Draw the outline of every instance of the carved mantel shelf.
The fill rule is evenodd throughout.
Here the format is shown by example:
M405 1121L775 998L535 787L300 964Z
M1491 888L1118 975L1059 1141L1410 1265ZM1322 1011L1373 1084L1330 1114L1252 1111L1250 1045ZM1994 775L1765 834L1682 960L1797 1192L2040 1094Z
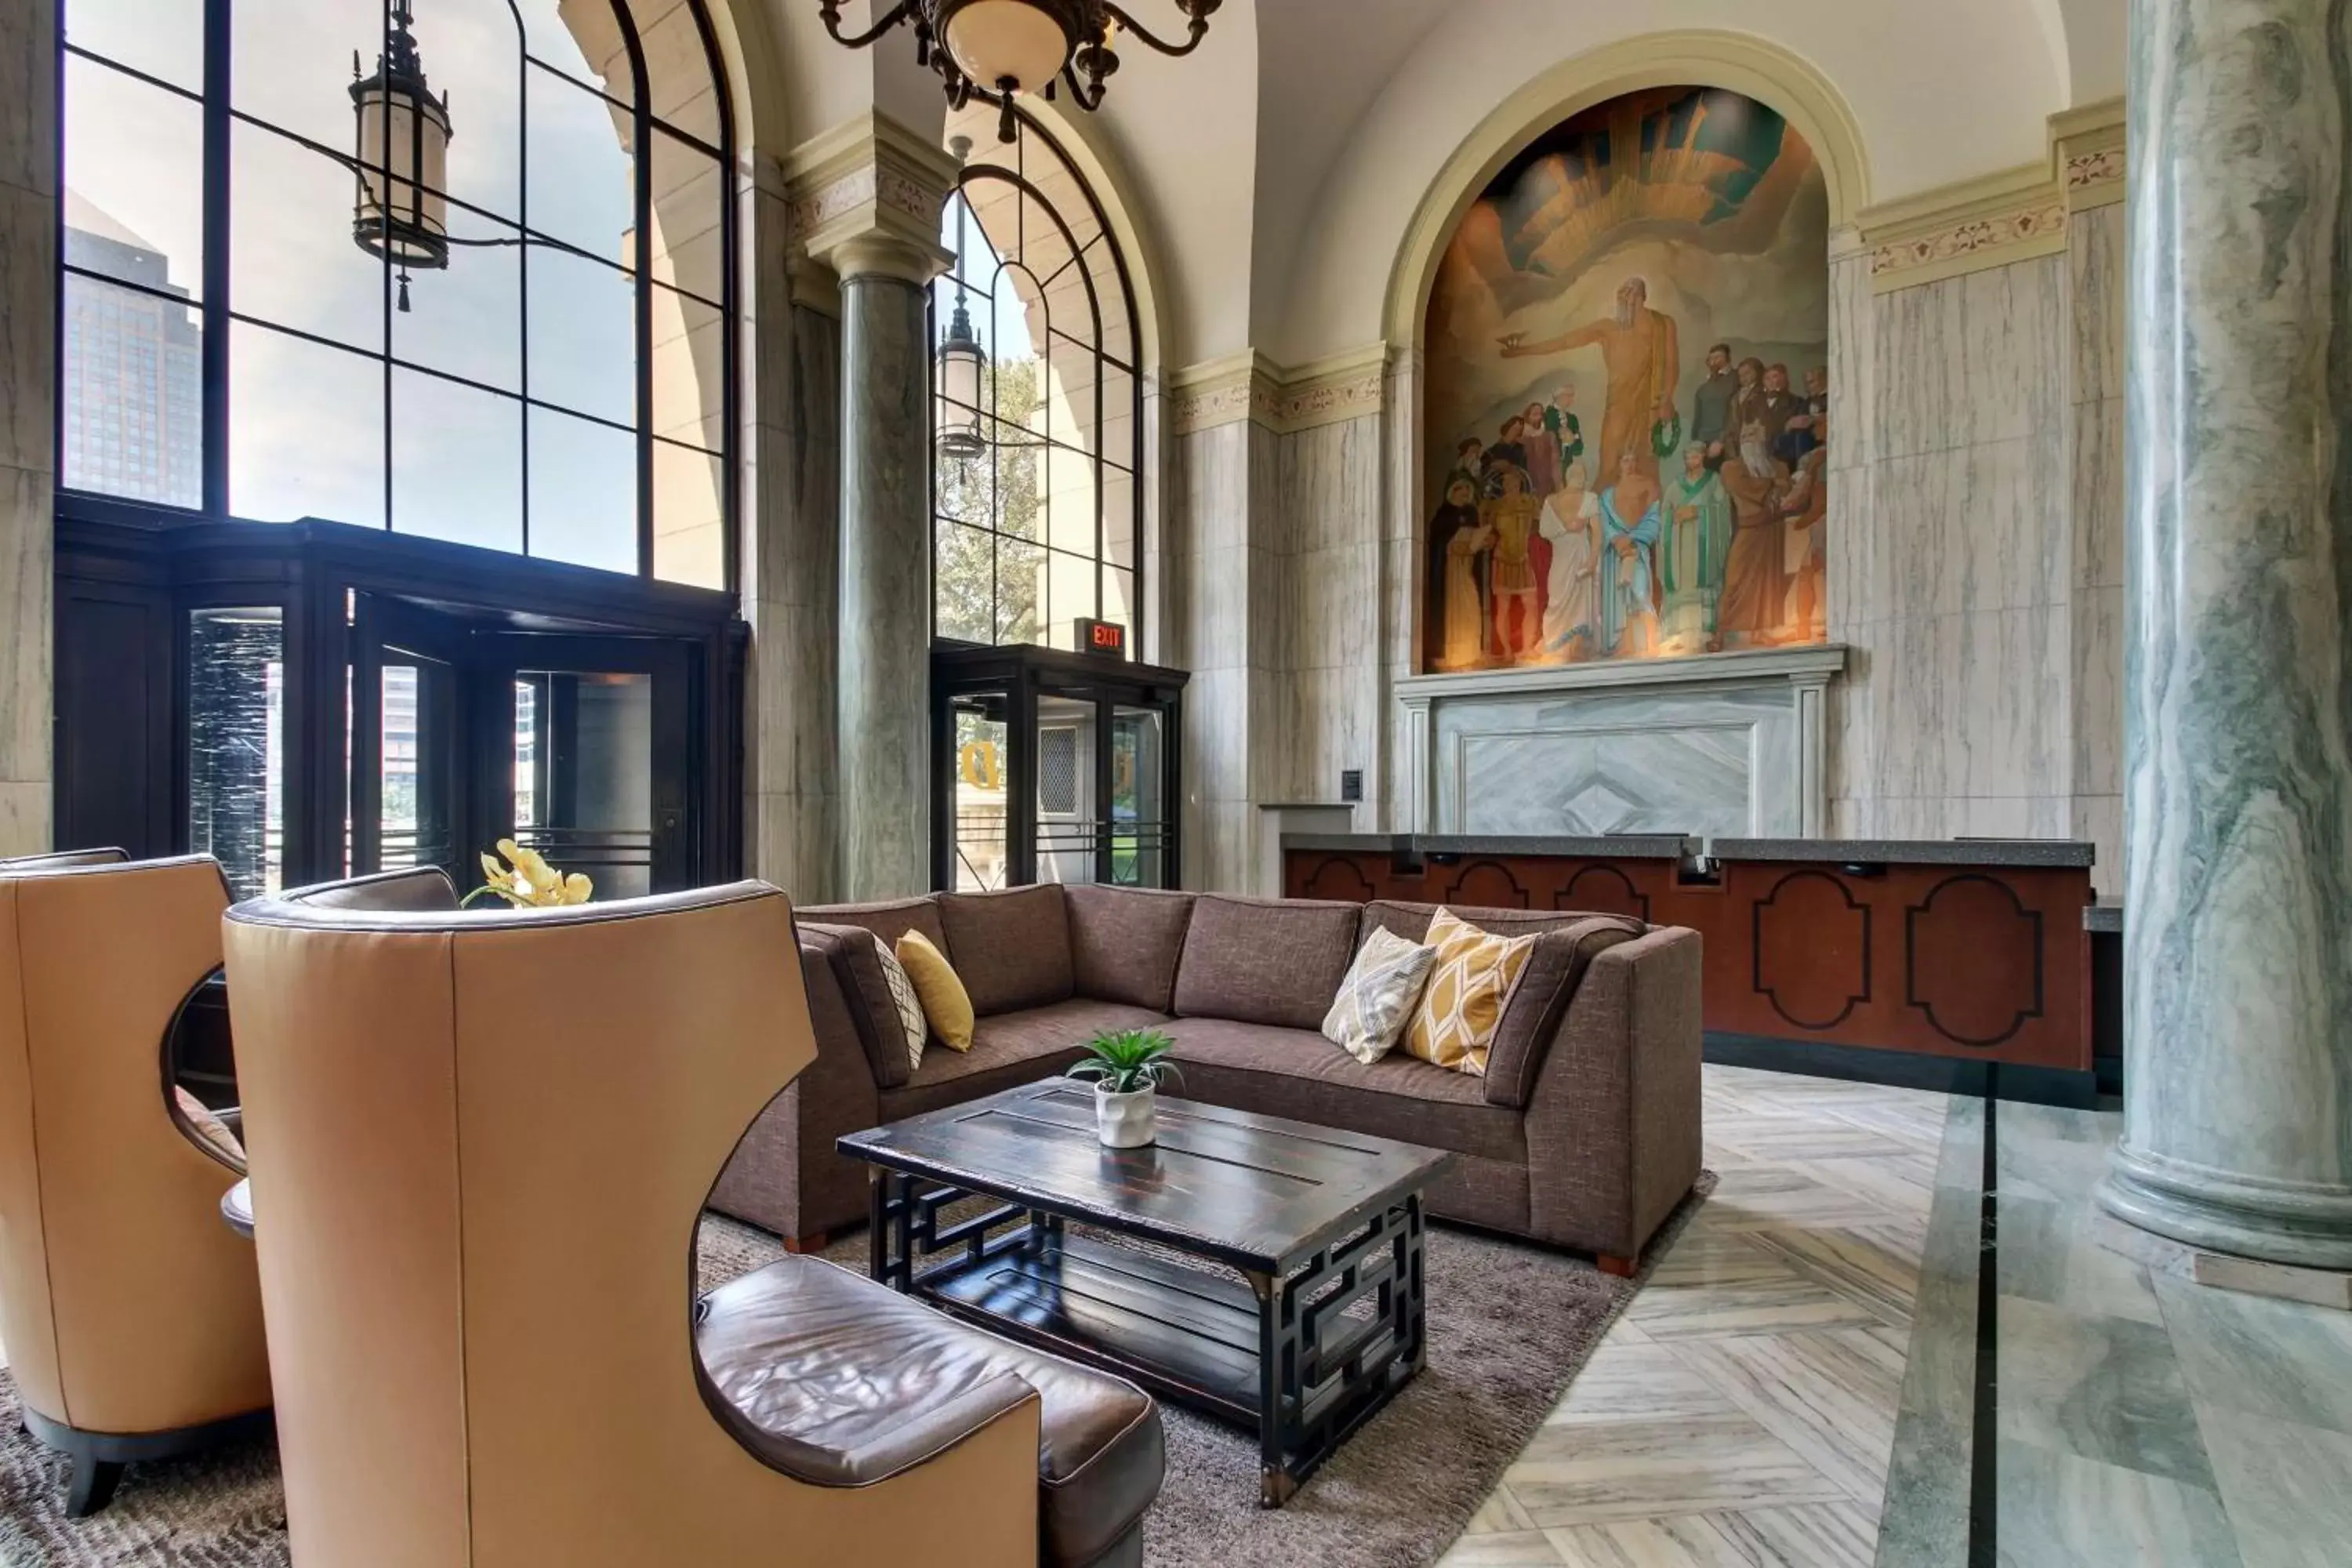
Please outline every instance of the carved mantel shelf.
M1421 833L1550 833L1674 832L1744 837L1819 836L1827 830L1825 690L1847 665L1846 645L1822 644L1661 658L1433 674L1400 679L1394 688L1403 718L1405 828Z

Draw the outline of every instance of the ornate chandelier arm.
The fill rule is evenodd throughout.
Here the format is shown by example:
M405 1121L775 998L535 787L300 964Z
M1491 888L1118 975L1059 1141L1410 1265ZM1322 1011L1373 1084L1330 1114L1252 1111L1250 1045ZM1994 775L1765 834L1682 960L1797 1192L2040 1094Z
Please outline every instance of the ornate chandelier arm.
M1064 65L1061 78L1067 85L1073 99L1081 108L1090 111L1097 110L1107 93L1107 82L1100 75L1094 78L1090 88L1078 78L1075 59Z
M862 48L917 14L917 0L901 0L865 32L855 37L845 37L840 26L842 0L820 0L820 15L832 38L850 48Z
M1123 8L1108 0L1100 0L1100 10L1126 31L1163 55L1180 58L1196 50L1209 27L1209 16L1221 5L1221 0L1177 0L1190 19L1188 37L1181 45L1160 39L1138 24Z

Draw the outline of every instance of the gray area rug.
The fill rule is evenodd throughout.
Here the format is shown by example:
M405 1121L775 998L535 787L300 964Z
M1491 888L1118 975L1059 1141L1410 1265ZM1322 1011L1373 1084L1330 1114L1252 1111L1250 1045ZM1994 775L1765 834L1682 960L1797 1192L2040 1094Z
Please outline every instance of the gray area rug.
M1147 1526L1147 1561L1151 1567L1421 1568L1451 1542L1538 1426L1642 1282L1605 1277L1586 1261L1495 1238L1433 1226L1426 1243L1431 1348L1424 1372L1278 1511L1257 1508L1257 1458L1253 1436L1178 1409L1166 1410L1171 1460L1165 1487ZM265 1442L184 1460L130 1468L111 1507L92 1520L70 1522L61 1515L64 1461L18 1429L15 1382L0 1371L0 1563L17 1568L288 1568L289 1561L274 1447ZM700 1232L700 1279L706 1288L782 1257L781 1244L764 1232L712 1215ZM1648 1250L1652 1266L1715 1183L1710 1172ZM861 1235L831 1249L837 1260L862 1268L866 1245Z

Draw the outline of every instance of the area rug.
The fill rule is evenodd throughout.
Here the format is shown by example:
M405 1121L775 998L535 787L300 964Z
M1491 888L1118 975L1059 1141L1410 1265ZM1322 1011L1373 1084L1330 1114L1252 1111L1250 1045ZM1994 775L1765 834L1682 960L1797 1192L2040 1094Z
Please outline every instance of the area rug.
M1278 1511L1257 1508L1257 1456L1251 1436L1178 1409L1166 1409L1170 1470L1145 1531L1149 1568L1235 1568L1242 1564L1281 1564L1285 1568L1422 1568L1452 1542L1536 1429L1715 1182L1709 1172L1653 1243L1643 1276L1627 1281L1602 1275L1587 1261L1481 1235L1432 1226L1426 1245L1430 1352L1424 1372ZM62 1517L63 1460L18 1430L16 1384L0 1373L0 1563L14 1568L289 1568L275 1447L266 1441L181 1461L130 1468L110 1509L85 1521ZM780 1242L764 1232L713 1215L701 1227L699 1276L706 1288L782 1256ZM839 1260L858 1267L865 1258L862 1235L833 1249Z

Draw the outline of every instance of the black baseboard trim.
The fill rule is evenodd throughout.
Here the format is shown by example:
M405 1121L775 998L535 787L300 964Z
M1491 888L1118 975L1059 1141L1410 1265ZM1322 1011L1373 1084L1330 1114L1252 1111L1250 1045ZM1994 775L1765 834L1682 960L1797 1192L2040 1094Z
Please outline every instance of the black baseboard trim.
M1716 1064L1963 1095L2079 1109L2097 1109L2101 1102L2097 1074L1927 1056L1921 1054L1709 1031L1704 1035L1704 1060Z

